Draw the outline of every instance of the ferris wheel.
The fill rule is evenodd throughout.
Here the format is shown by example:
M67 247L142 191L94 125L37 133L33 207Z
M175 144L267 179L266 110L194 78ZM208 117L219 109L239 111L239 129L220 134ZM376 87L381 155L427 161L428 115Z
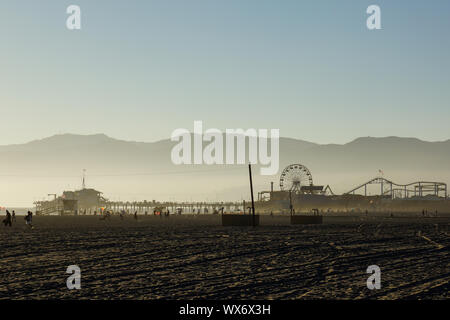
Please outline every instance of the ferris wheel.
M283 171L280 177L280 189L283 191L289 191L300 192L302 186L313 186L313 181L312 176L308 168L303 165L299 164L293 164L286 167Z

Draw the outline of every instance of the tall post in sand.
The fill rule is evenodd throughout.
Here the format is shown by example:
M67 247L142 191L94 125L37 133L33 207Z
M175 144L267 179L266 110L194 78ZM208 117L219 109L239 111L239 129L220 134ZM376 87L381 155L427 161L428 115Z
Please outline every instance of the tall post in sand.
M249 162L249 170L250 188L251 193L252 209L252 225L255 226L255 209L254 202L253 189L252 178L251 165Z
M289 195L290 211L290 215L292 218L293 214L293 210L292 199L292 192L293 191L289 190Z

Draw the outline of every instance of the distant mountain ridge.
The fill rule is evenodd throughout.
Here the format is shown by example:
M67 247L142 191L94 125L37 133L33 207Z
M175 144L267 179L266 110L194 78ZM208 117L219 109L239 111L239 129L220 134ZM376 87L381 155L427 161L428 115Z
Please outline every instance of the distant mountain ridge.
M30 145L36 144L57 143L63 143L65 144L73 142L78 143L82 142L87 143L119 142L124 142L134 144L158 144L163 142L170 141L170 139L164 139L153 142L133 141L129 141L110 137L103 133L82 135L84 134L76 134L67 133L63 134L57 134L40 139L36 139L25 143L20 144L0 145L0 148L6 147ZM442 141L427 141L412 137L400 137L396 136L374 137L366 136L368 137L359 137L347 143L341 144L334 143L324 144L316 143L294 138L284 137L280 137L281 140L300 142L313 146L331 146L329 145L339 146L363 144L374 142L386 144L393 143L397 143L401 141L409 143L422 143L426 144L431 143L431 144L450 143L450 139Z
M167 139L155 142L139 142L114 139L103 134L87 135L62 134L22 144L0 146L0 206L6 199L41 198L48 193L78 187L82 170L87 169L88 183L105 192L106 196L133 194L136 199L153 196L160 199L172 196L200 199L210 197L213 192L218 197L233 199L247 196L247 171L241 166L173 165L170 158L171 149L177 143ZM255 169L255 187L260 190L267 189L270 181L274 181L277 186L280 173L286 165L294 163L304 164L311 170L315 183L325 185L329 183L336 192L343 192L356 184L364 182L378 173L380 169L385 172L386 177L401 183L423 179L450 182L450 140L434 142L429 142L414 138L388 137L361 137L345 144L319 144L291 138L280 138L280 168L277 176L259 176ZM17 205L28 205L30 201L24 203L17 201Z

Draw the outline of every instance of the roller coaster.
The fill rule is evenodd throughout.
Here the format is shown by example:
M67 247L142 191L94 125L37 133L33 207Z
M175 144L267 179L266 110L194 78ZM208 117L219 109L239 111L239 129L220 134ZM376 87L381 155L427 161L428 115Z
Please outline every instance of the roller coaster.
M376 177L343 194L343 195L356 194L364 189L364 196L367 196L367 186L374 184L380 184L380 196L390 196L392 199L397 198L401 198L405 199L410 198L430 196L441 197L447 200L447 184L442 182L419 181L406 184L398 184L382 177Z
M450 201L447 192L447 184L443 182L429 181L420 181L404 184L396 183L381 176L376 177L342 194L334 194L329 186L325 187L314 184L311 172L305 166L298 164L292 164L285 168L280 177L280 191L273 190L273 181L271 185L271 191L264 191L259 193L258 198L260 205L259 209L271 212L278 210L284 212L293 206L297 212L311 212L315 210L326 212L356 212L401 213L411 213L416 214L422 211L423 215L428 212L439 213L450 213Z

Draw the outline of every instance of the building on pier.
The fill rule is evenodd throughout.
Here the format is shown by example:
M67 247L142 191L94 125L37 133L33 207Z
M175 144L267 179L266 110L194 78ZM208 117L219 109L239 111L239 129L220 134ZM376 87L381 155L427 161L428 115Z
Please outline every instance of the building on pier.
M107 205L108 200L103 197L101 192L94 189L84 188L83 189L74 191L64 191L61 196L54 195L55 199L47 201L39 201L35 202L36 209L36 213L42 215L66 215L89 214L93 214L94 212L98 212Z

